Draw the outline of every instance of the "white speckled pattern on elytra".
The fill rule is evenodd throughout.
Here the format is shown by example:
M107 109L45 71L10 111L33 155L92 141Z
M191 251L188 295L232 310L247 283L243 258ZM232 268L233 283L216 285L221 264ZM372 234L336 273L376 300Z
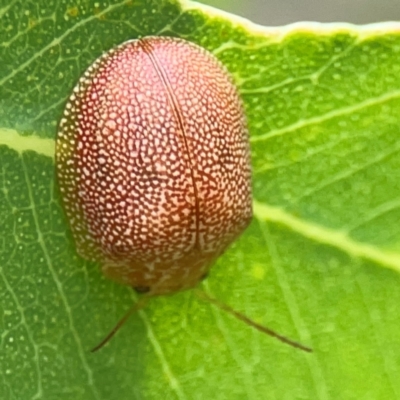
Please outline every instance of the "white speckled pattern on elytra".
M58 179L65 208L79 252L84 258L100 261L105 274L115 280L142 289L148 288L151 294L170 293L195 286L212 264L243 231L251 219L251 192L248 135L241 102L234 86L224 67L209 53L197 46L183 40L161 37L148 37L143 39L126 42L102 56L83 75L68 101L58 132L56 154Z

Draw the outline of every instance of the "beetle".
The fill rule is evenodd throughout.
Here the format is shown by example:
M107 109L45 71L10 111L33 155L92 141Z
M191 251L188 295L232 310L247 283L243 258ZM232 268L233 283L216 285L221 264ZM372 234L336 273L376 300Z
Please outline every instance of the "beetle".
M248 130L241 100L231 77L223 65L208 51L182 39L151 36L128 41L105 53L88 68L74 89L67 103L58 130L56 148L57 175L64 207L79 253L83 258L100 262L104 275L118 282L130 286L147 297L169 294L196 287L212 265L241 234L251 221L252 211L250 150ZM219 302L204 293L200 296L220 306ZM130 312L141 306L141 301ZM231 309L231 314L241 314Z

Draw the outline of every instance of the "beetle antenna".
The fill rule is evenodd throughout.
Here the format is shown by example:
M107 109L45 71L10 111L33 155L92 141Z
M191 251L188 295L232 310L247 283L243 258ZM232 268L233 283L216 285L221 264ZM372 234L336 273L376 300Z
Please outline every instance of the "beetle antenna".
M149 297L148 296L144 296L131 306L131 307L126 313L117 323L114 327L100 343L90 350L92 352L96 352L106 344L117 332L124 324L129 318L131 315L143 308L147 303L149 299Z
M245 315L235 310L226 304L211 296L206 293L202 290L196 288L194 291L197 297L204 301L211 303L220 309L228 313L252 327L258 330L279 340L284 343L296 348L302 350L306 352L314 352L311 348L304 345L300 343L290 339L280 334L265 326L259 324L249 318Z

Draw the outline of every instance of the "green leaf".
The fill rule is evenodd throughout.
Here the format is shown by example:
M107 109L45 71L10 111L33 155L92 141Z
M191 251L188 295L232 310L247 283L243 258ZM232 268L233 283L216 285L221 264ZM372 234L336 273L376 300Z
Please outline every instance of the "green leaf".
M400 232L399 133L400 85L400 37L398 24L382 24L367 26L304 24L272 29L255 26L240 19L188 1L159 0L106 2L36 1L5 0L0 7L0 300L0 399L8 399L304 399L400 399L400 324ZM153 300L146 308L133 317L112 341L98 353L89 353L136 299L131 290L104 279L97 265L79 258L63 213L54 176L54 140L63 106L81 73L104 51L128 39L150 34L179 36L211 50L226 65L236 79L245 103L251 135L255 218L248 230L219 261L202 288L255 320L314 349L312 354L301 352L264 335L197 298L191 291Z

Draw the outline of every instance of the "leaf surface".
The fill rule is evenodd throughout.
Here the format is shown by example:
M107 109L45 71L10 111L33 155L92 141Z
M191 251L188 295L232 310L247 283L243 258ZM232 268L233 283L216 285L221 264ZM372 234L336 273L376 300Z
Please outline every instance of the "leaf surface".
M399 173L400 45L399 24L382 24L367 26L303 24L273 29L258 27L237 18L192 2L164 1L74 2L5 0L0 6L0 261L0 398L5 399L269 399L367 399L400 398L399 272L400 268L400 194ZM129 288L119 286L103 278L97 265L79 258L62 210L54 174L54 141L63 106L80 75L101 53L126 40L150 34L178 36L197 43L212 51L233 74L245 103L251 135L255 218L251 226L217 263L202 288L252 318L315 349L308 355L267 337L200 300L190 291L157 299L131 319L114 340L97 354L88 351L104 336L136 298Z

